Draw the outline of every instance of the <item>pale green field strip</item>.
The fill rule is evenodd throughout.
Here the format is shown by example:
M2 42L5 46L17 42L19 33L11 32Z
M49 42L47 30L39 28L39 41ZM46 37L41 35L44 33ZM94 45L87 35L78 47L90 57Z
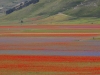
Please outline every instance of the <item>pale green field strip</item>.
M43 29L32 29L28 30L21 30L21 32L26 32L31 33L29 32L37 33L35 32L39 33L37 32L42 33L100 33L100 29L60 29L58 30L54 29L56 30Z
M16 32L21 33L100 33L100 29L0 29L0 33L8 32L12 33L10 32L14 33L18 33Z

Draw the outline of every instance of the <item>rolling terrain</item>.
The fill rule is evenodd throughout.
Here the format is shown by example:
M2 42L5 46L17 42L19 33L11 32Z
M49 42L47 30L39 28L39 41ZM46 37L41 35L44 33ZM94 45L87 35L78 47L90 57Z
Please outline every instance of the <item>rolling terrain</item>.
M98 0L65 0L67 1L63 0L40 0L39 3L35 4L31 4L31 5L18 11L15 11L15 12L5 16L1 17L3 21L2 22L12 23L12 20L16 22L13 23L18 23L19 21L19 20L23 19L25 22L26 23L44 24L49 24L47 23L51 24L50 20L51 21L53 20L52 24L60 24L58 23L65 24L76 24L87 23L91 24L89 23L94 23L99 24L100 22L99 23L100 19L99 20L100 15L99 13L100 13L99 7L100 9L100 1ZM59 20L56 19L60 18L59 19Z
M40 0L37 4L32 4L20 10L19 10L7 15L2 14L1 16L0 14L0 75L100 75L100 13L100 1L98 0ZM14 1L17 2L21 2L22 0L0 0L0 4L1 6L1 1L4 2L5 7L7 7L7 5L13 6Z

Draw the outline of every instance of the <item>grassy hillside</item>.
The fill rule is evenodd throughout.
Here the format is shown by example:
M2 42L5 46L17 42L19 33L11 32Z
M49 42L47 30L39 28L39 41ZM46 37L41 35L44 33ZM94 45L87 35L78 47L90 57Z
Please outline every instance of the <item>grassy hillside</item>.
M98 0L40 0L40 2L36 4L32 4L29 6L20 10L14 12L8 15L3 16L2 19L3 20L8 20L10 21L15 20L19 20L24 19L22 20L28 21L32 23L34 22L37 23L43 23L44 21L50 23L51 23L51 20L53 20L53 23L69 23L76 22L74 23L79 23L81 22L77 22L82 20L84 21L80 23L93 23L92 22L93 20L97 22L95 23L99 23L100 11L100 1ZM34 18L33 19L36 17L38 17L38 16L42 18L37 19L33 21L34 20L30 20L30 18ZM61 13L60 16L57 14ZM64 15L61 15L62 14ZM88 21L89 19L89 22Z
M79 2L84 1L82 0L81 1L79 0L74 0L75 1L77 2L77 3L73 2L73 0L46 0L40 0L40 2L34 5L30 5L30 6L23 9L15 12L11 14L6 16L5 18L8 19L8 18L11 19L18 19L23 18L27 17L25 18L29 17L33 17L38 15L39 16L49 16L57 14L60 12L64 12L65 11L69 8L71 9L72 7L77 5L78 3L79 5ZM78 2L77 1L80 1Z
M79 4L71 9L69 10L64 11L65 14L67 14L80 17L82 16L87 17L100 17L100 13L99 15L100 11L100 0L85 0ZM80 1L81 1L82 0L80 0Z

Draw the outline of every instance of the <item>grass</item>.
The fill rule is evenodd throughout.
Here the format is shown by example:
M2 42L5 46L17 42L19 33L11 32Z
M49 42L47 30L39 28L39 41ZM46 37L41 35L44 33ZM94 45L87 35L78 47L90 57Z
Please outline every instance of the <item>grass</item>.
M56 22L61 22L69 20L74 18L74 17L66 15L66 14L59 13L57 14L52 16L42 19L36 21L37 24L50 24L51 23L52 24Z
M94 40L100 40L100 36L96 36L98 37L94 37Z
M71 0L66 0L68 1L62 0L49 0L51 1L44 0L40 0L40 2L37 2L39 3L29 5L29 6L22 9L14 12L8 15L5 15L1 16L0 21L0 25L15 24L13 23L18 24L19 24L20 20L24 20L24 24L53 24L51 25L56 24L89 24L93 23L96 24L100 24L100 13L99 15L100 11L100 5L99 7L100 2L98 2L98 0ZM37 17L39 16L42 18L38 18L40 19L34 21L30 20L30 18L34 18ZM98 6L94 6L95 3Z
M100 24L100 18L92 17L81 17L79 18L70 16L63 14L56 14L58 15L51 16L41 20L36 21L37 24L59 24L57 25L62 24Z
M9 32L18 33L16 32L21 33L100 33L100 29L0 29L0 32Z
M99 0L94 0L96 1L92 0L93 1L88 0L87 1L85 0L66 0L68 1L62 0L49 0L51 1L43 0L39 0L41 1L35 4L32 4L29 6L20 10L14 12L14 13L7 15L3 17L2 18L2 19L7 20L19 20L27 18L31 18L37 16L42 16L44 18L60 13L64 13L62 14L78 17L100 17L99 13L100 11L99 12L100 5L99 7L100 2L97 1ZM96 3L97 5L97 7L93 5L95 4L92 3ZM90 7L86 7L86 5L88 6ZM75 8L77 7L77 9L73 9ZM81 5L82 4L84 5Z
M61 24L100 24L100 18L87 17L82 17L80 18L79 18L71 20L60 22L57 23Z
M23 72L19 71L15 71L11 70L13 71L6 70L2 70L4 71L0 70L3 72L1 73L5 75L10 73L10 75L14 75L12 74L17 75L51 75L49 74L55 75L62 74L60 75L64 74L62 75L67 74L73 74L75 73L67 72L34 72L30 71L24 72L26 71Z
M42 24L49 25L56 25L54 24L58 25L62 25L73 24L81 24L79 25L84 24L100 24L100 18L92 17L83 17L77 18L70 16L60 13L61 14L57 14L46 18L42 18L42 17L39 19L33 21L32 19L31 21L29 17L29 19L27 18L22 20L24 21L23 25L31 24L35 25L34 24L38 25L36 24L40 25L44 25ZM15 20L11 21L5 20L1 20L0 25L21 25L20 20ZM35 19L35 17L32 18Z
M26 29L28 30L23 30L20 32L26 32L31 33L29 32L38 33L38 32L41 33L100 33L100 29L56 29L58 30L54 29L55 30L49 29L28 29L30 30Z

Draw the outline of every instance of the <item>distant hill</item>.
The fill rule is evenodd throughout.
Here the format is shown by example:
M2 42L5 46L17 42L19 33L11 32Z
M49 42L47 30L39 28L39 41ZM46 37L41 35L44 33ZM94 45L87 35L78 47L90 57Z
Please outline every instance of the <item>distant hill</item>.
M8 20L6 19L12 20L27 19L36 17L41 16L41 17L42 18L38 19L40 23L40 20L45 18L45 19L58 14L60 13L63 14L73 17L73 19L82 17L90 17L99 18L100 16L100 0L40 0L40 2L37 2L39 3L33 5L32 3L30 6L29 6L20 10L16 11L13 13L9 15L4 16L3 19Z

